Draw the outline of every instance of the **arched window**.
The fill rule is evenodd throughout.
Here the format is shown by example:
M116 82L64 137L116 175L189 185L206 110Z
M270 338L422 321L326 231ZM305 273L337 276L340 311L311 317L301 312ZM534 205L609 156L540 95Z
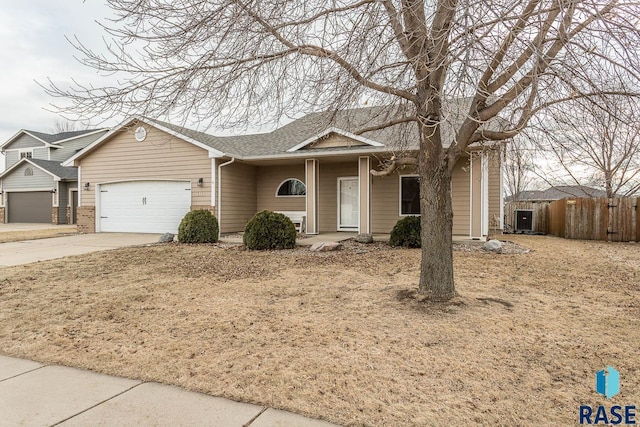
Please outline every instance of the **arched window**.
M30 168L26 168L24 172L24 176L33 176L33 169L29 167Z
M280 184L277 190L276 195L277 197L298 196L306 196L306 188L305 184L301 181L295 178L291 178L284 181Z

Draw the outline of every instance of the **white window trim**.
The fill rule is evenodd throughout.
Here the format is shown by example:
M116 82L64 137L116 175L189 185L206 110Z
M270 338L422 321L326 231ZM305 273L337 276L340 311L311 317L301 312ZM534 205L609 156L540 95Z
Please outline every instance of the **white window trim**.
M306 197L307 191L307 185L303 181L298 178L293 177L295 178L288 178L282 181L277 187L275 193L275 197L278 198L297 198ZM278 193L282 185L286 182L291 181L289 180L294 180L298 181L304 185L305 189L305 194L303 195L278 195Z
M337 187L336 194L337 198L336 202L337 206L336 229L338 231L349 231L360 230L360 181L358 176L346 176L342 177L337 177ZM354 226L345 226L341 225L341 205L340 198L341 182L346 180L354 180L357 182L358 194L358 199L357 203L358 207L358 213L357 220L358 224Z
M402 211L402 178L405 177L415 177L419 178L421 177L417 174L402 174L404 175L399 175L399 179L398 206L399 217L416 216L421 216L421 213L415 214L403 214Z
M18 160L20 160L23 158L27 158L32 159L34 155L34 150L33 148L31 149L19 149L18 152ZM31 155L31 157L22 157L23 152L24 153L30 153Z

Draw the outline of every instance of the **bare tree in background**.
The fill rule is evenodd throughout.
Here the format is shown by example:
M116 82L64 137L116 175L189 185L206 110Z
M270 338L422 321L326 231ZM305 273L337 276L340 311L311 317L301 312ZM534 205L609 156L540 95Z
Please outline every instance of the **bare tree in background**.
M281 116L364 105L388 105L393 112L386 125L410 124L419 143L419 153L390 161L384 173L390 173L398 163L417 163L420 176L422 255L419 292L431 300L444 301L456 295L453 278L451 176L457 161L471 144L512 138L526 128L531 117L548 106L579 97L595 97L604 92L595 76L619 82L623 95L637 92L640 9L637 1L569 0L356 0L352 1L218 0L108 0L118 18L103 24L110 38L104 55L75 42L85 65L122 79L120 84L106 87L74 84L70 87L49 86L50 94L72 99L72 106L62 111L86 117L103 114L144 114L154 117L181 112L210 125L225 126L278 120ZM510 124L499 129L484 126L499 115ZM450 127L452 144L443 147L443 128ZM465 98L463 105L451 100Z
M56 119L53 126L52 130L54 134L74 131L79 130L77 126L77 122L61 119Z
M580 184L587 184L604 188L608 197L636 195L640 190L640 104L637 100L618 96L606 96L595 102L583 98L570 103L571 107L553 112L553 121L549 125L553 131L545 133L546 151L550 153L553 160L560 164L568 176L568 180Z
M532 144L526 139L519 136L510 141L504 148L503 167L503 175L505 188L512 201L519 201L522 192L530 190L535 181L534 163L535 163Z

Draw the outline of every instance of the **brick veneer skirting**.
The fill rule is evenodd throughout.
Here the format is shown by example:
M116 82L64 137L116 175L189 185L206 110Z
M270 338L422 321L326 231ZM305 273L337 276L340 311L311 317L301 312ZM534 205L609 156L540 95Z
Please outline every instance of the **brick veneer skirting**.
M5 223L5 207L0 207L0 223ZM1 194L0 197L2 197Z
M86 207L82 206L77 208L77 231L81 233L95 233L95 207Z

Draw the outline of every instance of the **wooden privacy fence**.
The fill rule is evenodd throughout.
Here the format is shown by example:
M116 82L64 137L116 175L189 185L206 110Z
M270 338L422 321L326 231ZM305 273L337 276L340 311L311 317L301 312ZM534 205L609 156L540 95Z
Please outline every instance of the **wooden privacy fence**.
M549 210L550 202L542 201L543 202L523 201L514 201L505 203L505 217L504 219L505 229L509 231L518 231L516 215L516 211L532 211L532 228L530 231L538 233L548 233L549 227Z
M634 197L626 198L573 198L554 201L549 206L548 219L548 233L554 235L571 239L598 240L621 242L640 241L640 216L638 212L638 205L640 198Z

